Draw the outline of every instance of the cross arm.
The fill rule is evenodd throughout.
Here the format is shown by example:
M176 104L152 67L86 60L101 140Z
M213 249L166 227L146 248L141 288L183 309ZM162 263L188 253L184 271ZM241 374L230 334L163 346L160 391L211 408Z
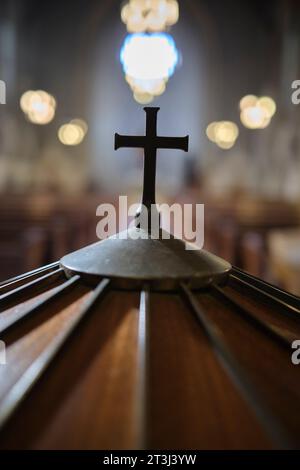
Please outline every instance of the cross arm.
M189 136L184 136L186 137L157 137L156 142L157 148L168 149L177 149L182 150L186 152L188 151L189 141Z
M144 148L145 146L145 137L141 136L132 136L120 135L117 133L115 133L115 150L119 149L120 148Z

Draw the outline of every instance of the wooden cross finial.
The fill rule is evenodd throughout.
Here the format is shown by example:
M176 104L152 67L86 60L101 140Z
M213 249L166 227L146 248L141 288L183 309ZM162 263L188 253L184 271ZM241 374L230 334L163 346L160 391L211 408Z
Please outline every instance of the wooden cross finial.
M148 210L150 214L152 206L156 204L155 195L156 167L156 157L157 149L178 149L187 152L188 150L189 136L183 137L163 137L157 136L157 114L160 108L158 107L145 107L144 109L146 113L146 136L128 136L115 134L115 150L122 148L144 148L144 173L143 188L142 203Z

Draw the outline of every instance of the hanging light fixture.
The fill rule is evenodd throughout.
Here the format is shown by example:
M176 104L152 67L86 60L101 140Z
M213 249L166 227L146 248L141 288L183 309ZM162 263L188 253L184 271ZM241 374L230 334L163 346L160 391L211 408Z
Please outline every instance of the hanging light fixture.
M260 98L254 95L245 95L240 101L240 112L241 110L240 118L242 123L246 128L251 129L264 129L270 124L271 120L274 115L276 111L276 104L274 100L270 97L266 96Z
M131 34L126 37L120 52L120 58L127 82L135 95L148 94L152 101L154 97L159 96L165 91L168 80L173 74L178 63L179 57L175 42L171 35L164 33L156 33L150 34L141 33L137 34Z
M121 10L121 19L126 25L128 33L138 33L147 31L152 32L160 32L173 25L176 24L179 18L179 6L177 0L131 0L123 6Z
M120 60L122 64L126 80L132 90L134 99L141 104L148 104L156 97L164 93L168 80L173 74L178 63L179 57L175 42L171 35L163 32L169 27L177 22L179 17L179 8L177 0L131 0L121 8L121 19L126 24L129 34L125 39L120 52Z
M27 90L21 97L20 102L20 106L22 110L27 117L29 121L35 124L41 125L45 125L51 122L55 116L56 106L56 101L54 97L46 91L42 90Z
M222 121L218 122L213 122L208 125L206 130L206 134L209 140L217 145L223 150L227 150L233 147L237 139L239 134L239 130L237 125L233 122L229 121Z
M78 145L83 141L86 134L88 130L88 125L84 120L80 119L74 119L67 123L66 123L59 128L58 133L58 137L61 143L68 146L74 146Z

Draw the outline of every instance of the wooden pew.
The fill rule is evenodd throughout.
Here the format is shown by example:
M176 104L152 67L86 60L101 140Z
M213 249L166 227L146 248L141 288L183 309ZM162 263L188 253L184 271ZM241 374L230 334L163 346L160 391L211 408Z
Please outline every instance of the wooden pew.
M13 276L20 272L25 272L36 268L44 262L45 258L47 241L45 232L39 228L34 227L23 229L23 227L13 225L15 226L2 226L0 232L0 280L3 280Z

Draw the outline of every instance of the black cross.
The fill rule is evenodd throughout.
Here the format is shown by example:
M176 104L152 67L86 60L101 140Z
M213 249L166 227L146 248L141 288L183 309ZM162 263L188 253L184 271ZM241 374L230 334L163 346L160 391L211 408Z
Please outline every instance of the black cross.
M155 197L156 164L156 154L158 148L165 149L178 149L187 152L188 150L189 136L183 137L161 137L157 136L157 114L160 108L158 107L145 107L144 109L146 113L146 136L128 136L115 134L115 150L122 148L144 148L144 174L143 189L142 204L147 208L150 214L151 206L156 204Z

